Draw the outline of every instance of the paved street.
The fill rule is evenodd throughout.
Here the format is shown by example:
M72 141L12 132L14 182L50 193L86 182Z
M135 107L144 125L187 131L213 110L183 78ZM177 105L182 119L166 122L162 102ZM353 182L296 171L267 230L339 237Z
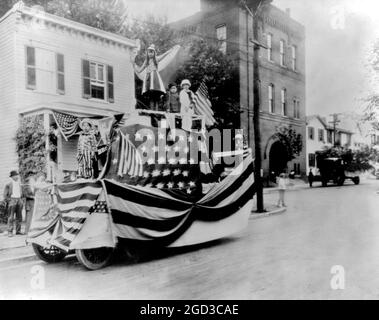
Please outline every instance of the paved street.
M366 299L379 298L379 194L375 194L379 186L379 180L365 180L358 186L348 183L343 187L316 188L287 192L287 213L256 219L251 219L248 227L242 234L192 250L162 252L139 263L129 265L124 261L119 261L104 269L97 271L88 271L78 263L75 257L67 258L64 262L52 265L34 261L18 262L17 266L4 266L0 268L0 299L15 298L34 299L39 298L102 299L288 299ZM330 283L332 278L331 269L335 265L343 266L345 273L345 290L332 290ZM32 289L30 285L36 265L44 267L45 279L45 289ZM271 194L266 196L273 198L277 194Z

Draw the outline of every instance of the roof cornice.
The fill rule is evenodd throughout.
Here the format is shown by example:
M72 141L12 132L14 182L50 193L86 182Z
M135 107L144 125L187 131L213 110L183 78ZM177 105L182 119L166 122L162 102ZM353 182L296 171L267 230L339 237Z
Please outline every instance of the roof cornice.
M39 20L44 22L46 25L57 26L65 29L83 34L93 38L94 37L103 40L112 42L118 45L125 46L131 48L138 47L137 40L132 40L116 34L108 32L80 23L55 15L45 12L45 11L32 8L26 6L20 1L14 5L12 9L5 14L1 19L0 17L0 23L7 17L13 13L24 19L26 18Z

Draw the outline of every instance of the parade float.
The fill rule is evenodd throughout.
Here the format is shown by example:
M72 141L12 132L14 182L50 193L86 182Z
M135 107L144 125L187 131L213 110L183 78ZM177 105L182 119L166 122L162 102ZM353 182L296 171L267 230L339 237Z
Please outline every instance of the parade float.
M37 257L47 262L61 261L67 254L75 252L78 259L86 268L93 270L103 267L109 263L116 249L122 250L131 256L136 254L134 249L141 245L153 248L190 246L229 236L246 228L252 207L252 199L255 191L253 158L243 145L243 136L240 130L230 131L228 135L209 133L206 122L213 121L210 116L200 110L202 101L207 101L207 97L195 95L195 111L190 115L191 127L183 131L182 124L184 120L188 122L188 114L151 110L135 110L134 115L109 117L105 119L78 119L78 130L84 130L79 134L88 136L79 140L77 160L79 173L68 176L63 183L41 183L37 188L33 218L27 241L32 244ZM87 124L95 124L101 132L101 141L93 148ZM228 150L216 148L215 140L223 140L223 145L230 139ZM95 163L98 170L95 176L90 163ZM228 158L228 171L224 163L224 158ZM213 141L211 149L209 141Z

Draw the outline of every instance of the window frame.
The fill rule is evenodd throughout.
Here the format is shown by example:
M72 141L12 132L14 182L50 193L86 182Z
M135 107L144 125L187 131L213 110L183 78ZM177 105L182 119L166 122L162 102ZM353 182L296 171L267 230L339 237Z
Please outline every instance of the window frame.
M57 80L56 85L57 85L56 90L57 88L57 93L60 94L64 95L65 93L65 63L64 54L63 54L56 52L55 57L56 55L56 76ZM63 76L63 88L62 90L59 86L59 76ZM59 70L59 60L58 62L59 56L63 57L62 58L62 63L63 69L61 70Z
M279 53L280 59L279 57L280 66L285 67L285 45L286 45L284 40L282 39L280 39L279 46Z
M324 129L320 128L318 128L318 142L325 142L324 131Z
M298 98L294 98L293 100L294 112L294 118L296 119L300 119L300 100Z
M220 24L222 25L218 25L215 27L216 33L216 38L218 42L218 46L220 51L224 54L226 54L227 50L227 28L226 24ZM220 33L218 32L222 30L224 30L225 31Z
M269 109L269 113L274 114L275 114L275 85L271 83L268 86L268 95ZM271 91L271 96L270 93L270 89Z
M281 112L282 116L288 117L287 99L287 90L286 88L282 88L281 91Z
M267 33L266 41L267 49L267 57L268 61L273 62L274 62L273 57L272 45L273 35L272 33Z
M297 47L296 45L292 45L291 48L291 66L293 71L297 71Z
M309 126L308 129L308 139L310 140L314 140L314 127Z

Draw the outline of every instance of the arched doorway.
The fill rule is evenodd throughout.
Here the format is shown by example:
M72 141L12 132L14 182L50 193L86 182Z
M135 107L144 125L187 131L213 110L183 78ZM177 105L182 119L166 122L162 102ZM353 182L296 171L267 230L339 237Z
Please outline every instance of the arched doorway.
M269 154L269 163L270 177L274 172L274 177L276 177L277 176L287 168L287 157L288 159L287 151L285 147L280 141L275 141L271 146Z

